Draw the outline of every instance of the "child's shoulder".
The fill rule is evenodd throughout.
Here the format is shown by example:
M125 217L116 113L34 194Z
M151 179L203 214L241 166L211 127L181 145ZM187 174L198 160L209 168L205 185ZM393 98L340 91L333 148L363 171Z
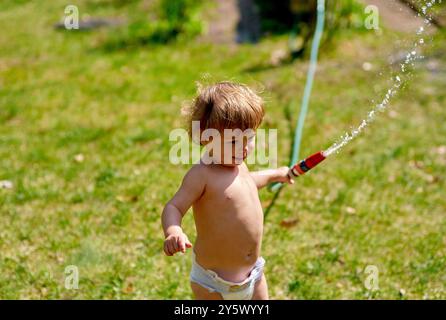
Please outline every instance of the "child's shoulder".
M191 168L189 169L188 173L195 174L202 174L206 172L207 170L207 166L204 164L200 162L193 164Z
M209 169L208 166L200 162L195 164L188 170L188 171L185 176L186 177L194 179L199 179L203 180L208 173Z
M187 172L184 176L181 185L181 189L186 189L188 193L195 191L198 192L202 192L207 184L206 174L206 170L205 166L198 164L194 164Z

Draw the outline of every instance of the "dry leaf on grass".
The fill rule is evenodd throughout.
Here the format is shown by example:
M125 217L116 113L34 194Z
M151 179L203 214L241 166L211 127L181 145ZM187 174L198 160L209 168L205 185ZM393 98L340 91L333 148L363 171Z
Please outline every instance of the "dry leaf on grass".
M297 218L288 218L290 219L285 219L280 222L280 226L286 228L290 228L296 225L299 221L299 219Z

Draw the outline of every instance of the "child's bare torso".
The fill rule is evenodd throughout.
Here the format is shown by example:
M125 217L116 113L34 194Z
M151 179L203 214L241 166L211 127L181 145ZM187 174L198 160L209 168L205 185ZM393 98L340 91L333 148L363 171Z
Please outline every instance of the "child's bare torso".
M194 248L197 261L202 267L216 271L221 278L229 281L238 282L246 279L260 254L261 242L263 230L263 213L256 185L244 163L235 167L226 167L218 165L208 165L203 171L206 182L205 192L193 206L194 215L197 231L197 237Z

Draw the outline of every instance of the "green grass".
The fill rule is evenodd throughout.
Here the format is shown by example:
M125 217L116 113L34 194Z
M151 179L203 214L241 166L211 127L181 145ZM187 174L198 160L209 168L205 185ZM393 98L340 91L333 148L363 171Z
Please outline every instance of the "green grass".
M193 298L188 281L191 256L164 257L160 215L164 205L176 190L188 166L174 166L168 162L170 130L181 126L180 106L195 94L195 83L210 74L210 81L232 79L256 86L263 85L267 114L263 127L278 128L280 165L288 162L291 131L285 110L292 99L300 101L307 68L305 60L274 68L255 68L266 64L272 51L286 47L285 37L266 38L257 46L226 46L183 40L165 46L151 45L116 48L107 44L126 33L121 30L103 29L92 32L57 32L51 27L63 14L65 1L48 2L2 1L0 9L0 180L11 180L13 189L0 189L0 298L99 299L162 299ZM437 151L445 142L445 35L436 34L425 56L440 63L440 72L429 72L426 61L417 64L411 81L392 103L393 113L385 113L360 137L335 156L283 192L266 220L262 254L267 261L266 272L271 299L399 299L446 298L446 244L445 155ZM369 109L385 92L392 69L387 62L388 55L408 46L411 36L385 32L380 36L365 31L358 33L344 32L330 45L323 46L301 150L303 156L327 147L352 126L359 123ZM86 1L78 1L81 14L114 16L125 13L128 19L140 4L131 0L123 7L116 7L113 1ZM376 265L379 269L379 291L371 293L364 286L366 265ZM69 265L79 266L79 290L65 290L65 268ZM196 235L191 214L184 219L184 229L193 242ZM286 218L299 218L297 225L284 229L279 223ZM265 206L273 195L263 189L260 195ZM368 73L360 67L364 61L370 61L375 68ZM80 162L74 159L80 153L85 159Z

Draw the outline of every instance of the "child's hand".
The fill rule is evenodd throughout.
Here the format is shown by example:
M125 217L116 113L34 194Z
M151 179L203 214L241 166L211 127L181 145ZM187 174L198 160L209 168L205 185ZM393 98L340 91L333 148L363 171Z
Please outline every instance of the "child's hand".
M290 168L288 167L281 167L277 169L277 180L276 182L286 183L290 184L294 184L294 179L291 178L288 173L289 173Z
M179 231L166 237L164 244L164 251L167 256L171 256L180 251L185 254L186 248L190 248L193 246L192 245L188 239L188 237L183 232Z

